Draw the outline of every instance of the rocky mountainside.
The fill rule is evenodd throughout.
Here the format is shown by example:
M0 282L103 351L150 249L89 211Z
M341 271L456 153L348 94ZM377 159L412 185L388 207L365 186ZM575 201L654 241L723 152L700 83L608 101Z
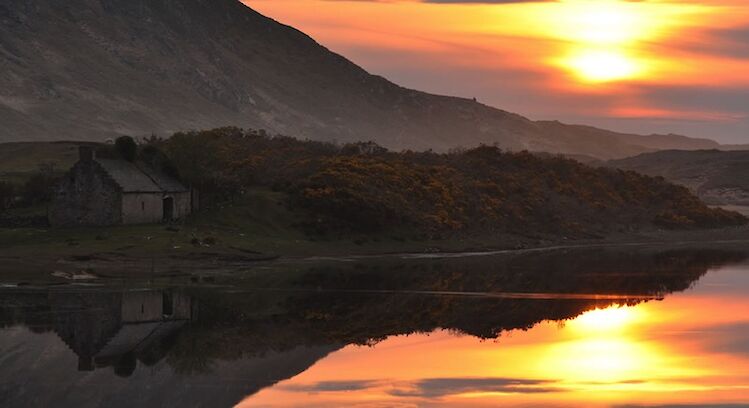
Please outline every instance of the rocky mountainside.
M0 141L64 140L102 140L123 134L139 136L230 125L265 129L302 138L342 142L370 140L393 149L444 149L488 143L508 149L586 155L605 159L618 158L664 148L718 148L717 142L670 135L637 136L554 122L538 122L466 99L433 95L400 87L379 76L372 75L341 56L327 50L305 34L263 16L235 0L0 0Z
M749 206L749 151L733 151L729 152L714 150L702 150L700 151L662 151L640 155L630 158L607 162L609 166L635 171L652 176L661 176L672 182L688 187L704 201L710 204L722 205L729 204L734 205Z

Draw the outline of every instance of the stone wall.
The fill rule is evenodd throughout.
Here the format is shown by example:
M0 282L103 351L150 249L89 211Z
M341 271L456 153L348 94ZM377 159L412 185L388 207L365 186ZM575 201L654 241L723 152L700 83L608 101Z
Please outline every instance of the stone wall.
M149 322L167 320L188 320L192 318L192 305L191 298L185 294L177 290L153 291L128 291L123 293L121 309L122 322L129 323Z
M57 190L52 204L49 211L50 224L54 227L95 226L107 226L122 223L122 196L116 183L93 161L79 161L64 178Z
M187 216L191 213L191 195L188 191L183 193L127 193L123 194L122 203L122 222L125 224L137 224L158 223L164 221L164 200L172 197L173 203L172 219L181 219Z
M173 193L169 194L174 200L174 219L182 219L188 216L192 211L192 196L191 192L184 192L182 193Z
M122 321L126 323L149 322L162 320L164 312L164 294L160 291L128 291L123 293L122 298L121 311Z
M163 220L163 195L160 193L124 193L122 201L122 222L125 224L139 224L158 223Z

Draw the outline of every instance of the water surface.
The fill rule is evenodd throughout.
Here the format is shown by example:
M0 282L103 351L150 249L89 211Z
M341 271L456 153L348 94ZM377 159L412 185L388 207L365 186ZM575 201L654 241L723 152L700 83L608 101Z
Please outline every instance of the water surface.
M18 287L2 289L0 297L0 405L9 407L232 406L248 407L345 406L449 406L672 407L677 406L748 407L749 401L749 264L743 249L594 249L504 256L425 260L387 260L251 270L209 279L163 282L106 282L93 286Z

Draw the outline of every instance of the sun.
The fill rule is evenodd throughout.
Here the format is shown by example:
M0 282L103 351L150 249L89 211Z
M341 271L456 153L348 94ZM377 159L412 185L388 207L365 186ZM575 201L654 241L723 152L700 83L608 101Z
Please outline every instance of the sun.
M584 50L571 56L565 60L563 64L569 69L581 80L593 83L609 82L627 79L637 77L643 70L642 64L635 58L629 56L623 52L615 50Z
M497 35L501 39L523 39L523 48L509 49L519 56L506 63L548 74L552 86L574 91L591 92L631 89L632 84L655 83L662 79L670 81L675 70L682 68L685 51L671 46L681 33L696 27L703 27L709 15L717 13L718 8L694 2L615 0L554 0L556 1L506 2L485 6L487 18L479 20L480 34ZM497 47L514 47L505 45L504 41Z
M597 83L627 80L643 76L646 72L646 63L631 52L641 42L655 37L659 29L657 15L640 3L615 0L568 0L560 5L562 11L558 16L553 28L557 33L557 37L565 41L569 50L566 56L557 59L557 65L571 72L575 77L584 82Z

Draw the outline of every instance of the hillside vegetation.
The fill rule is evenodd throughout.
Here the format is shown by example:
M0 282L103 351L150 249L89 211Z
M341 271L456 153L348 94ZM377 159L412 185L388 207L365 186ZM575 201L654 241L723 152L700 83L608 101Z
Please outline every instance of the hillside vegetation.
M709 208L684 187L629 171L590 167L573 160L557 157L541 157L525 152L511 153L489 146L443 154L409 151L394 153L371 143L350 144L341 146L282 137L272 137L262 132L224 128L201 132L178 133L166 141L156 141L141 150L163 151L167 157L151 153L150 159L199 189L215 203L230 201L252 186L267 186L287 194L289 207L311 214L300 226L313 233L374 232L398 228L415 228L432 238L452 234L508 232L522 234L538 233L577 236L652 227L685 228L705 228L744 224L748 220L737 213Z
M739 151L729 152L714 150L701 150L699 151L664 151L640 155L630 158L607 162L608 166L636 171L643 174L662 177L674 183L686 186L708 204L749 206L749 151Z
M0 181L19 183L24 181L39 170L42 165L48 166L58 173L66 172L72 166L78 158L78 146L82 143L66 142L18 142L0 144Z

